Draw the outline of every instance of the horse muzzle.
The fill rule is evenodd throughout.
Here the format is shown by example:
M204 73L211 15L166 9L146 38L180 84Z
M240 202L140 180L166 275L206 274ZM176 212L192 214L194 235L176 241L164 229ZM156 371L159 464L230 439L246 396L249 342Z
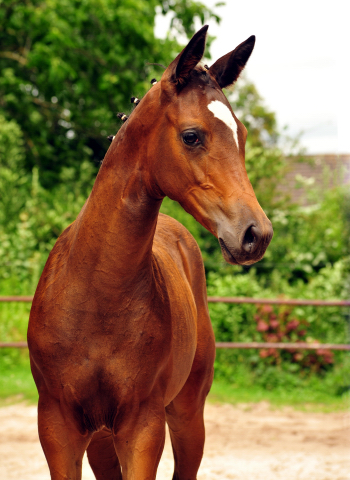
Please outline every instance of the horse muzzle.
M244 228L230 227L224 224L218 229L218 237L224 259L229 263L235 265L250 265L262 259L267 248L272 238L273 234L272 224L266 217L261 223L255 220L247 222Z

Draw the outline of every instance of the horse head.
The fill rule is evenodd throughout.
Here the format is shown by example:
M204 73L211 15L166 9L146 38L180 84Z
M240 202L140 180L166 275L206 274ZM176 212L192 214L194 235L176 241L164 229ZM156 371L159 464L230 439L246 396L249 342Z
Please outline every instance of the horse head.
M258 202L245 168L245 145L247 130L235 115L222 89L233 84L243 69L254 47L255 37L250 37L231 52L222 57L209 68L198 65L204 54L207 25L195 34L189 43L165 71L160 81L152 87L129 118L129 128L135 127L138 132L138 139L143 138L145 164L142 168L147 170L147 188L150 195L160 199L166 196L179 202L186 211L218 238L225 260L232 264L249 265L261 259L273 235L272 226Z

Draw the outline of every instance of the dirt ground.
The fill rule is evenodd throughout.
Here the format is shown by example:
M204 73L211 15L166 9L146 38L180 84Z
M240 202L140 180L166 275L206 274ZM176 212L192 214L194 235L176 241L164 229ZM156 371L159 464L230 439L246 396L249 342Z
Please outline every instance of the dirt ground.
M308 413L296 411L290 408L275 411L270 409L269 404L262 403L251 406L214 405L208 404L206 408L206 428L207 436L205 453L197 480L279 480L350 480L350 413ZM18 404L0 408L0 480L49 480L48 468L38 440L36 421L36 407ZM158 472L157 480L172 479L173 462L170 443L168 437ZM83 480L95 479L85 457L83 468Z

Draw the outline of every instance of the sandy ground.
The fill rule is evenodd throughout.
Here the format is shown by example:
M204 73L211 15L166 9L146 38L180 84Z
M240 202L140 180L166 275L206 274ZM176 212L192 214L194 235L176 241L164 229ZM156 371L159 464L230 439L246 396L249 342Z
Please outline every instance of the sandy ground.
M227 479L254 480L350 480L350 413L308 413L295 411L290 408L274 411L265 402L251 406L214 405L208 404L206 408L206 428L207 436L205 453L197 480L223 480ZM36 407L18 404L0 408L0 480L49 480L48 468L38 440L36 421ZM173 462L170 443L168 437L158 472L157 480L172 479ZM85 457L83 467L83 480L95 479Z

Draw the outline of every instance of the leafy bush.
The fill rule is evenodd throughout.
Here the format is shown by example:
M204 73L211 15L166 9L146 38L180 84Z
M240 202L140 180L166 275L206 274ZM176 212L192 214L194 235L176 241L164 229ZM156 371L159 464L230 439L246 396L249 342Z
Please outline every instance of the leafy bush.
M0 224L0 290L2 294L29 294L34 292L48 255L61 232L75 219L89 194L92 187L92 165L86 161L81 164L79 169L71 168L62 168L60 175L61 180L50 192L41 186L37 168L33 169L32 176L24 172L9 184L6 170L0 170L0 189L7 189L8 195L0 197L0 211L6 211L6 204L8 196L15 198L17 203L16 212L12 213L9 219L3 216L3 220Z
M310 325L306 319L299 320L291 316L293 309L287 307L277 308L270 305L261 305L257 307L257 314L253 317L257 323L256 330L261 333L262 341L269 343L288 342L319 343L318 340L308 336L308 329ZM294 366L295 371L308 370L315 372L320 372L322 368L324 370L334 363L334 356L332 351L320 347L316 350L312 352L305 350L300 350L296 349L290 350L279 350L273 347L261 349L259 354L261 358L267 360L267 364L274 365L280 365L282 361L286 361Z
M0 23L7 28L0 28L0 112L8 119L14 119L21 130L25 152L25 166L29 174L34 166L39 168L43 185L48 188L56 185L63 167L79 167L80 162L89 161L97 167L108 145L107 135L114 133L117 129L116 112L131 108L130 95L142 96L149 88L149 80L156 75L155 68L147 62L158 62L167 64L179 49L179 43L174 39L160 39L155 37L154 28L156 9L173 17L173 31L191 35L196 20L221 19L202 3L191 0L175 0L170 2L161 0L86 0L82 2L55 0L28 0L21 2L14 0L1 1Z
M23 4L8 0L0 12L0 18L6 18L8 28L1 31L0 128L0 294L32 294L49 253L61 231L75 219L90 191L97 168L107 146L106 135L115 131L115 112L128 106L129 93L140 95L148 89L153 67L144 67L145 59L167 63L178 46L175 40L155 40L152 27L156 8L172 12L174 30L193 34L194 19L219 18L199 2L138 1L138 13L135 18L135 2L131 0L116 8L111 0L88 0L78 12L72 3L29 1ZM340 187L321 193L311 187L309 207L292 205L280 188L289 165L288 155L281 148L282 136L277 127L275 114L267 109L254 86L243 77L229 98L238 117L246 126L249 132L246 149L246 168L257 197L273 224L275 234L263 260L253 267L233 267L224 263L218 241L175 203L168 199L163 202L162 211L176 218L192 232L201 248L208 278L209 295L273 298L282 294L289 298L348 299L350 262L350 194ZM281 340L313 338L323 342L345 343L348 339L346 309L334 308L297 307L292 310L282 308L260 313L255 305L210 304L211 317L218 341L258 341L283 334ZM216 376L236 384L291 389L306 382L318 388L317 377L322 377L324 388L337 392L348 382L349 356L337 351L331 359L321 352L317 358L297 352L268 352L219 350L216 361ZM29 310L27 305L0 305L0 340L24 340ZM5 350L1 352L0 369L28 361L25 352ZM257 329L258 321L268 324L268 330Z
M293 309L282 306L272 309L268 308L262 312L259 307L253 304L220 304L209 304L212 322L217 341L233 342L243 342L280 340L282 341L317 340L323 343L347 343L349 339L348 320L348 310L340 307L326 307L298 306ZM312 375L325 376L329 371L329 378L333 378L333 383L329 380L335 392L339 387L339 375L343 377L342 384L348 384L350 379L346 373L349 363L349 354L344 352L334 352L331 363L326 363L327 354L321 351L317 358L306 352L301 357L293 358L294 352L281 351L278 355L262 355L256 350L218 350L215 365L215 375L233 384L256 384L269 389L297 385L312 381ZM343 280L346 261L339 261L333 267L330 265L320 270L318 275L306 284L301 280L293 286L275 270L268 288L263 286L253 267L249 272L223 276L213 273L208 275L208 294L214 296L234 296L264 298L275 298L277 292L283 292L284 298L329 299L348 298L348 293ZM284 335L276 339L276 332ZM268 325L268 329L263 328L262 322ZM292 321L295 326L290 329ZM267 338L267 334L275 336ZM278 320L278 324L273 322Z

